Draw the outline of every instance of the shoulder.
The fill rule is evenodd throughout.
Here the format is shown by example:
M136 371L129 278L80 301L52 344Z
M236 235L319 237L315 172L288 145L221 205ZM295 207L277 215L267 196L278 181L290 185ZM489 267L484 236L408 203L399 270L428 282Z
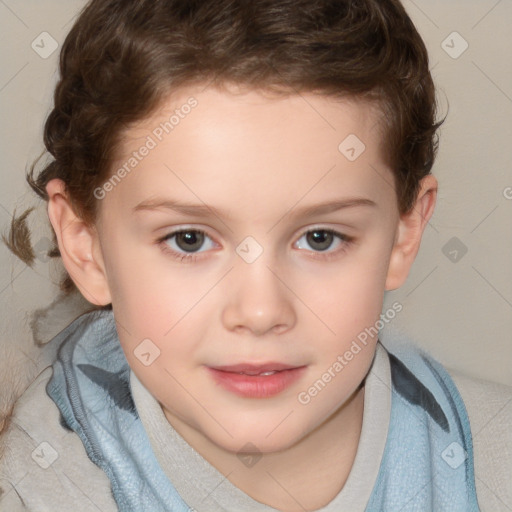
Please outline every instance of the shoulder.
M0 510L51 510L56 512L67 510L95 511L99 509L105 512L118 510L111 492L110 481L105 473L89 459L79 436L62 422L59 409L46 392L46 386L53 373L51 365L42 371L17 401L7 427L0 437Z
M477 494L482 510L488 510L499 511L512 509L512 387L494 382L471 377L460 372L447 368L462 398L467 410L471 428L474 453L475 479Z

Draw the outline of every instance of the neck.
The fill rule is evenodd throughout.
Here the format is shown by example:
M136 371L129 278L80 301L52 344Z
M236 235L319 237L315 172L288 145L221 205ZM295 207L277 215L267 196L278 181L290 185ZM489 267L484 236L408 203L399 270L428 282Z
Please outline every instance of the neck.
M175 430L203 457L220 472L228 477L230 482L255 500L284 512L294 512L319 509L328 504L343 488L353 465L359 442L363 419L364 385L355 391L349 399L320 425L297 443L282 451L262 454L261 458L254 466L246 467L241 464L237 454L226 450L209 441L206 437L170 414L164 408L164 413Z

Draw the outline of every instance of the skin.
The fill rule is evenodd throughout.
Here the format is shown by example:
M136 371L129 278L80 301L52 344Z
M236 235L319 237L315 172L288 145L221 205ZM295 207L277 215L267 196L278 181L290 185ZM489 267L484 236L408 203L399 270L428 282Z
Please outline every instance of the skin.
M343 488L353 463L361 432L364 398L364 380L374 356L376 337L309 403L303 406L296 397L324 374L364 329L374 325L381 313L385 290L397 289L404 282L420 246L421 236L435 206L437 183L433 175L424 178L413 210L400 216L391 172L382 159L377 113L366 103L306 94L278 98L257 92L197 88L179 91L167 98L157 113L126 130L113 171L124 164L154 130L193 95L199 103L148 155L101 200L97 223L90 227L74 214L61 180L48 182L48 214L56 232L63 263L85 298L96 305L112 303L122 348L134 373L160 403L168 422L194 448L233 483L256 500L287 512L324 507ZM299 381L276 396L262 399L236 396L215 383L204 366L244 363L269 361L308 366ZM223 214L198 217L162 208L133 212L135 205L159 197L218 208ZM196 250L196 261L178 260L165 247L187 255L186 246L175 237L159 244L156 240L182 228L206 230L205 243ZM330 213L297 217L301 208L336 199L365 198L376 204L346 207ZM356 134L367 148L353 163L337 149L349 134ZM253 237L264 251L254 262L246 263L235 250L247 236ZM161 353L150 366L144 366L133 352L143 339L150 339ZM351 240L335 236L324 252L305 232L314 229L333 229ZM264 456L253 466L247 468L236 454L249 442Z

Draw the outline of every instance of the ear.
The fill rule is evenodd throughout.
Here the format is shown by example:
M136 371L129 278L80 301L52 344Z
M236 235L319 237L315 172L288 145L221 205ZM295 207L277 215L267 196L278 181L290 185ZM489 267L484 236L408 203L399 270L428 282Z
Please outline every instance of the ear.
M105 305L111 303L111 296L108 285L97 231L88 225L75 214L66 192L65 183L59 179L53 179L48 182L46 189L49 197L48 206L48 213L50 221L56 234L59 248L63 263L70 276L86 300L96 305Z
M385 289L392 290L399 288L405 281L419 249L422 236L425 228L433 213L436 201L437 193L437 179L432 175L427 175L420 181L420 187L415 204L409 212L401 215L398 224L393 248L391 254Z

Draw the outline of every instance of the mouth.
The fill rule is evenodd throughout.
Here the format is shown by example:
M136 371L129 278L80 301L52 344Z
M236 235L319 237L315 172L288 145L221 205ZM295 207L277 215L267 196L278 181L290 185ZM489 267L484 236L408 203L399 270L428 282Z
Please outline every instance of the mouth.
M225 389L239 396L250 398L267 398L277 395L293 384L301 377L307 366L293 366L280 363L266 363L261 365L247 364L240 364L225 366L206 367L214 381Z

